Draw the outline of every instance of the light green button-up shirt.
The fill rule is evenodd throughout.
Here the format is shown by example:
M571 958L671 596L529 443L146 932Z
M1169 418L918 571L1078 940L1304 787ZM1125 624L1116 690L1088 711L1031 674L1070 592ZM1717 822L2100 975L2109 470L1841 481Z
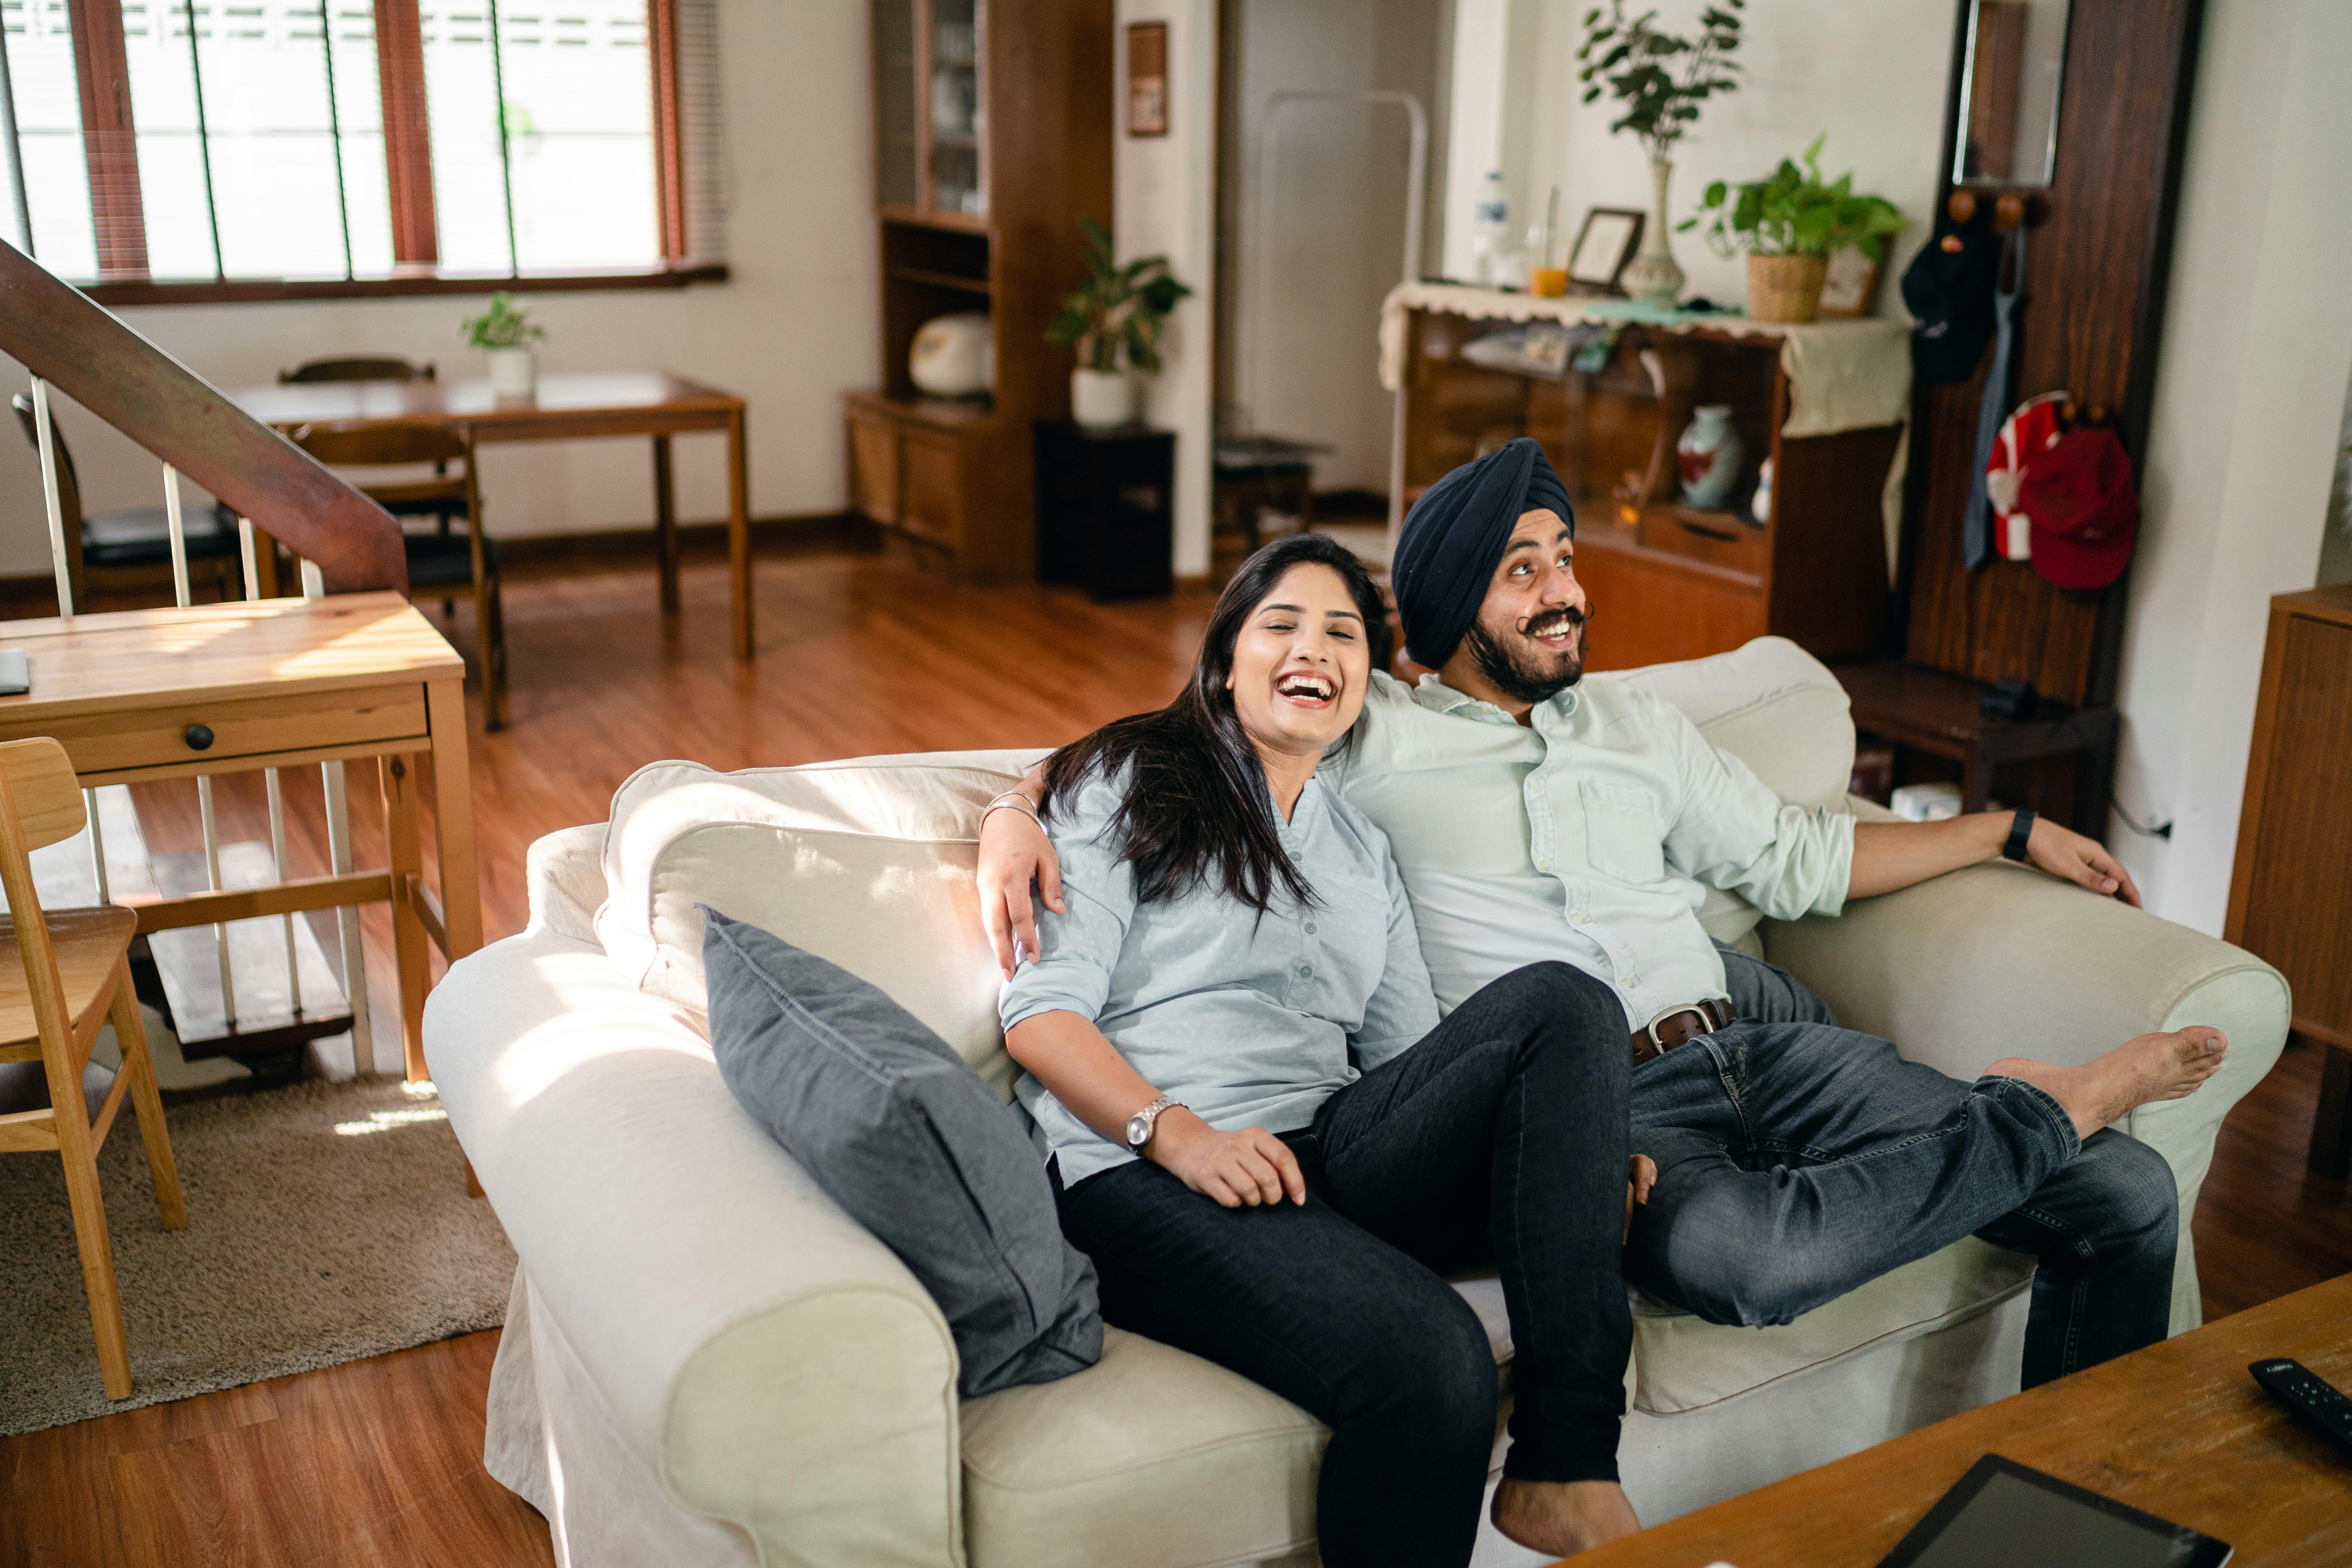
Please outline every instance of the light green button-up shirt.
M1677 708L1622 682L1598 676L1535 707L1529 726L1428 676L1416 689L1376 673L1352 748L1327 757L1323 769L1352 805L1386 833L1412 904L1423 952L1440 1005L1450 1011L1488 981L1530 962L1561 959L1614 984L1633 1028L1667 1009L1726 994L1723 962L1696 916L1706 886L1738 892L1774 919L1839 911L1851 879L1853 818L1785 804L1739 760L1711 746Z

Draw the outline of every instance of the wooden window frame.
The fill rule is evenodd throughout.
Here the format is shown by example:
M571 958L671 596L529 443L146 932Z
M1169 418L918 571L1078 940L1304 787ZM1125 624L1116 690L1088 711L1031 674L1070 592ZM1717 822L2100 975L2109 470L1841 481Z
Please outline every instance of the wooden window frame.
M491 288L527 291L679 287L729 277L725 264L688 265L676 0L646 0L659 264L646 268L556 274L440 274L419 0L373 0L394 263L391 277L337 279L232 279L157 281L150 274L121 0L66 0L73 41L93 224L98 243L99 278L82 291L104 305L215 302L481 292Z

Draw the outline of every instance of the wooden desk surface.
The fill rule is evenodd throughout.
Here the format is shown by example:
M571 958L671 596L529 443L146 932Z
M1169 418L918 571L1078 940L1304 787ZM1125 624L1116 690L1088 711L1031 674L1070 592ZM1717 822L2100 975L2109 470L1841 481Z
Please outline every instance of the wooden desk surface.
M533 397L504 400L494 395L487 380L389 382L330 382L283 384L233 390L227 396L253 418L274 426L365 419L420 418L471 424L482 438L495 439L500 426L539 425L552 418L590 420L653 413L727 415L745 406L739 396L665 371L617 372L541 375Z
M72 618L0 622L0 646L27 652L32 690L23 695L0 697L0 724L168 701L379 686L404 677L420 680L462 679L463 660L430 623L398 593L383 591L313 599L277 599L80 616Z
M2352 1458L2294 1417L2248 1375L2247 1363L2269 1356L2291 1356L2338 1387L2352 1387L2352 1275L2346 1275L2103 1365L1962 1415L1572 1559L1573 1568L1695 1568L1721 1560L1741 1568L1872 1568L1985 1452L2003 1456L2233 1544L2247 1568L2296 1568L2352 1563Z

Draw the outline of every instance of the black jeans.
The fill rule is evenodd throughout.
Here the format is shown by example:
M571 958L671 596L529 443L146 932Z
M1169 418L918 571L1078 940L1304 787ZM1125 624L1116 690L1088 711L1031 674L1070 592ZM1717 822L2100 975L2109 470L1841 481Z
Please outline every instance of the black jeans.
M1739 1023L1646 1062L1633 1074L1633 1149L1658 1161L1660 1186L1636 1219L1624 1268L1637 1284L1715 1322L1776 1325L1969 1234L2038 1258L2021 1380L2029 1388L2167 1337L2177 1239L2179 1194L2168 1163L2151 1148L2111 1128L2081 1141L2055 1100L2017 1079L1984 1078L1969 1084L1902 1058L1891 1043L1838 1026L1825 1003L1784 971L1726 949L1727 979Z
M1475 1537L1498 1401L1495 1358L1479 1320L1444 1276L1487 1262L1498 1267L1513 1331L1515 1404L1506 1475L1536 1480L1612 1479L1632 1323L1619 1268L1627 1157L1629 1064L1622 1006L1610 988L1562 963L1522 967L1481 989L1413 1047L1329 1099L1310 1129L1287 1135L1310 1184L1307 1204L1227 1210L1142 1160L1096 1174L1058 1194L1065 1233L1097 1262L1108 1321L1213 1361L1288 1398L1332 1427L1317 1489L1320 1552L1328 1567L1466 1563Z

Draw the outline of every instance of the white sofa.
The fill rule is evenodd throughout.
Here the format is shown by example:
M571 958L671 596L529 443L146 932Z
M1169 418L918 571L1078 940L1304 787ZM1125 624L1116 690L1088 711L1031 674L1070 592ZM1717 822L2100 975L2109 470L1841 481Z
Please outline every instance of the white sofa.
M550 835L530 851L530 926L455 965L426 1007L425 1052L454 1125L521 1259L488 1407L488 1468L548 1516L560 1561L574 1564L973 1565L1183 1567L1313 1558L1313 1482L1324 1430L1287 1402L1209 1363L1113 1328L1099 1365L1064 1380L959 1402L954 1349L941 1316L898 1259L835 1206L730 1100L703 1038L697 900L757 922L882 984L1006 1089L1012 1072L994 1026L995 973L978 927L971 877L979 806L1039 754L1033 751L880 758L721 775L687 763L653 763L621 787L611 821ZM1995 864L1857 905L1840 919L1766 924L1727 895L1707 900L1709 929L1761 950L1815 985L1847 1020L1961 1078L2010 1053L2077 1061L2138 1032L2202 1021L2228 1030L2235 1049L2221 1074L2191 1100L2145 1108L2126 1126L2171 1160L2183 1197L2175 1331L2200 1317L2187 1224L2222 1114L2271 1067L2284 1039L2288 995L2276 972L2233 947L2020 869ZM1727 1329L1640 1302L1622 1465L1635 1507L1655 1523L2013 1391L2032 1263L1969 1239L1775 1331ZM1843 803L1853 734L1835 680L1793 645L1767 638L1728 656L1608 678L1647 682L1790 800ZM1507 1360L1508 1332L1493 1280L1462 1281ZM1532 1562L1486 1528L1481 1563Z

